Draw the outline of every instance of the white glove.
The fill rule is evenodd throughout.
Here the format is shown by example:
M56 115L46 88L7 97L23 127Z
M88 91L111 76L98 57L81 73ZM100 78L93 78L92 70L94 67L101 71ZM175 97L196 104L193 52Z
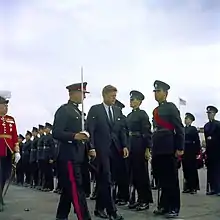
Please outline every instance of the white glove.
M89 132L85 131L81 131L80 133L86 135L89 139L90 137L90 136Z
M21 156L19 152L16 152L15 155L15 164L17 164L21 158Z

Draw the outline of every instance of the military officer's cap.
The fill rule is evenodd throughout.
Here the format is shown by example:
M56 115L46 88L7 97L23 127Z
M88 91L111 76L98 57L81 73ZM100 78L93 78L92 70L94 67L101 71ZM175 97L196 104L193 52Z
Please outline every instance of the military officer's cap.
M185 118L189 118L190 120L195 121L195 116L194 115L190 113L186 113L185 116Z
M118 100L116 100L114 105L122 109L126 106Z
M132 90L130 93L130 99L136 99L141 100L141 101L145 99L145 96L140 92L136 90Z
M38 128L34 127L32 128L32 132L38 132Z
M45 128L50 128L51 130L52 126L50 123L46 122L45 124Z
M158 91L162 90L167 91L170 89L170 86L166 83L162 81L158 80L157 79L154 83L154 91Z
M206 111L207 109L207 113L215 113L215 115L218 111L218 109L214 106L207 106Z
M32 133L28 130L26 133L26 135L32 136Z
M82 91L82 84L80 83L75 83L77 84L72 84L66 87L67 90L69 90L69 92L72 91ZM86 90L87 84L87 82L84 82L83 85L83 92L86 93L90 93Z
M8 98L9 100L11 97L11 92L9 91L0 91L0 104L8 104L9 102Z
M23 140L26 138L21 134L19 134L18 137L19 138Z
M44 128L44 126L40 124L39 126L39 130L45 129Z

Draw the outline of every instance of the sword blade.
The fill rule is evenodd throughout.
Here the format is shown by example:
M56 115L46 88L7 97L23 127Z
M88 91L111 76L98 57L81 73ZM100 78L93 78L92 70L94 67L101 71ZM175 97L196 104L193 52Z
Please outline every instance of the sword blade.
M4 198L5 196L6 195L10 185L15 175L16 171L16 166L14 165L12 165L12 169L10 177L8 180L8 182L6 186L4 192L3 190L2 194Z

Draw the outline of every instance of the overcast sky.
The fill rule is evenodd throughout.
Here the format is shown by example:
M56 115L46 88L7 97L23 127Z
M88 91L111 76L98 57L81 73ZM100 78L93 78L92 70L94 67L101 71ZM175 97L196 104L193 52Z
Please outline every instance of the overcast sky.
M182 113L188 111L194 113L197 119L195 125L202 126L206 121L205 107L211 104L220 107L220 0L214 0L88 0L1 0L0 5L0 89L7 89L12 91L12 97L10 105L10 113L16 118L19 132L23 132L35 125L42 124L46 121L52 122L54 113L59 106L67 101L68 95L65 86L80 81L80 66L84 65L84 77L88 84L88 89L91 93L85 101L86 112L91 105L101 102L101 89L108 84L114 85L119 89L118 97L126 106L124 113L129 113L129 92L133 89L141 91L146 97L142 107L152 118L152 111L156 105L152 91L154 80L158 79L167 82L171 87L169 99L178 105L178 96L187 101L187 106L181 108Z

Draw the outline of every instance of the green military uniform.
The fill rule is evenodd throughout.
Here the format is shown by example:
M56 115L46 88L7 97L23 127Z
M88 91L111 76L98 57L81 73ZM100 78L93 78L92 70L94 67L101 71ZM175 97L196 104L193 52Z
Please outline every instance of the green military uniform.
M161 195L159 199L159 205L158 210L155 210L154 214L164 214L170 218L178 216L180 208L180 194L178 174L177 163L177 159L175 153L177 150L182 151L184 148L184 128L180 117L180 113L174 103L165 100L159 104L159 106L154 109L153 113L154 131L153 136L152 157L152 161L153 171L155 176L158 180L161 191ZM162 91L169 91L170 86L163 82L157 80L154 83L155 93Z

